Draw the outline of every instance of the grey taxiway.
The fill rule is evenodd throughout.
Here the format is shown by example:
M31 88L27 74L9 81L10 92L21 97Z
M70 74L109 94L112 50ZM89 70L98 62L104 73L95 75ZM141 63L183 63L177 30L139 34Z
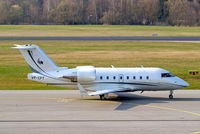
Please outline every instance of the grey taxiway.
M196 134L200 133L200 90L176 90L174 95L175 99L171 100L168 99L168 92L163 91L153 92L145 92L141 95L139 92L114 94L110 94L110 99L101 101L98 96L90 97L81 96L78 90L22 90L24 91L16 90L0 90L0 134L9 134L13 133L18 134L42 134L46 133L51 134L62 134L79 133L84 134L93 133L97 134L104 133L111 133L120 134L122 133L131 134L135 133L140 134L146 133L161 134L177 133L175 134Z
M31 41L38 40L63 40L68 41L72 40L77 41L200 41L200 37L173 37L151 36L147 37L143 36L129 36L111 37L113 36L109 37L108 36L104 37L89 37L79 36L75 37L75 36L72 37L68 36L64 37L60 37L54 36L50 37L46 36L48 37L43 36L45 37L0 37L0 40L5 40L24 41L28 40L26 41L33 40Z

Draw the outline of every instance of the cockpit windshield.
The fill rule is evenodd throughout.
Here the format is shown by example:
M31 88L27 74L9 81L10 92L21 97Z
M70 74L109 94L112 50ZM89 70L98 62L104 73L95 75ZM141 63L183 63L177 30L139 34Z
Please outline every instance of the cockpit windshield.
M171 73L162 73L161 76L163 78L170 77L174 77L176 76Z

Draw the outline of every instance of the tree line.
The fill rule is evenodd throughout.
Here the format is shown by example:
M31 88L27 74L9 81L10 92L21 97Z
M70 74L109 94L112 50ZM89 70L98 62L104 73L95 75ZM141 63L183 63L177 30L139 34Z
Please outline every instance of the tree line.
M200 0L0 0L0 24L69 24L73 25L76 24L100 24L121 25L119 24L128 25L152 25L156 24L167 25L180 25L193 26L200 25Z

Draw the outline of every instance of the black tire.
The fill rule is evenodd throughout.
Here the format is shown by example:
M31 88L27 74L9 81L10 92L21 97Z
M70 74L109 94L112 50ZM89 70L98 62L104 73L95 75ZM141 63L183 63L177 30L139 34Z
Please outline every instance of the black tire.
M173 99L173 95L169 95L169 99Z
M103 96L101 94L100 96L100 100L103 100Z

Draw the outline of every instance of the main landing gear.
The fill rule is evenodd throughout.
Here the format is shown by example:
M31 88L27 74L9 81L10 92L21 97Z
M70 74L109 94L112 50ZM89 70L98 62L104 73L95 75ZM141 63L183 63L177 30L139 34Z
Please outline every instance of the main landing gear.
M102 95L98 95L100 96L100 100L107 100L108 98L108 94L104 94Z
M173 90L170 90L169 99L173 99Z

